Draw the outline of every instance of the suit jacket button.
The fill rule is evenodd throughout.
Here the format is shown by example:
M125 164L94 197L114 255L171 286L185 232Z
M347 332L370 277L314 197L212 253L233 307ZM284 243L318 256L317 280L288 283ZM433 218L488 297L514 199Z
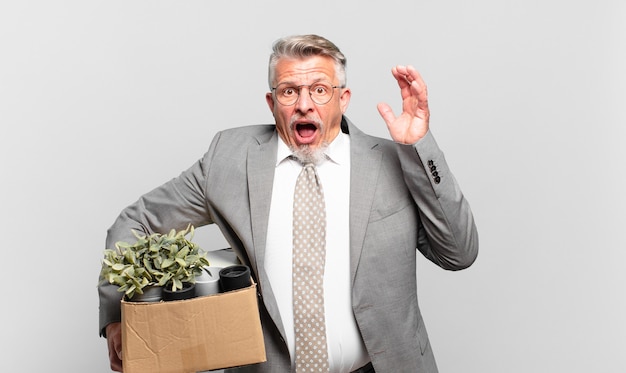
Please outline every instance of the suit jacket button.
M438 176L438 172L437 171L433 171L432 173L433 177L437 177Z
M434 178L434 182L437 184L439 184L441 179L439 178L441 177L437 176Z
M433 160L429 160L428 163L429 166L432 166L434 164Z

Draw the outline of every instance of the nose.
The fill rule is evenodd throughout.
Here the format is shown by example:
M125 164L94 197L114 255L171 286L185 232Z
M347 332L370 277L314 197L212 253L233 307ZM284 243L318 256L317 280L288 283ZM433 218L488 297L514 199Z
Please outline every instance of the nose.
M309 87L303 86L300 89L299 95L295 105L296 110L302 113L306 113L312 111L314 108L314 103L311 98L309 90L308 92Z

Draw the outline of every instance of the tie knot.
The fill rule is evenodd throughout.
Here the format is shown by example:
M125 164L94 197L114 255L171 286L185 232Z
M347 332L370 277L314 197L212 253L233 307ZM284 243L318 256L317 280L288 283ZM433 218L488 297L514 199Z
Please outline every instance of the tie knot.
M298 180L304 181L305 179L307 184L313 186L314 184L316 188L321 188L320 180L318 179L318 175L316 167L314 163L309 163L304 164L299 175Z

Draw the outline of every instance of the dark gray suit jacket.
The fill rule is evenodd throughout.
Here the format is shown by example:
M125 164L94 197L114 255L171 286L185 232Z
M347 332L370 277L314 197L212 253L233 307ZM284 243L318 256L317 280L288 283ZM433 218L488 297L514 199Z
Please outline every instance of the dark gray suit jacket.
M352 293L352 309L370 357L376 372L436 372L437 368L418 304L416 284L416 249L443 269L460 270L472 264L478 253L478 236L470 208L448 167L443 155L430 132L414 146L397 144L391 141L366 135L344 117L341 130L350 134L351 141L350 238ZM113 247L116 241L134 242L130 229L149 233L157 231L166 232L173 228L182 229L191 224L197 227L207 224L217 224L240 260L251 267L260 290L259 303L267 355L267 362L237 369L242 372L290 372L290 359L280 314L265 270L264 255L278 139L274 125L258 125L227 130L217 134L204 157L178 177L151 191L123 211L108 232L106 247ZM120 295L112 285L99 286L100 300L100 331L109 323L120 320Z

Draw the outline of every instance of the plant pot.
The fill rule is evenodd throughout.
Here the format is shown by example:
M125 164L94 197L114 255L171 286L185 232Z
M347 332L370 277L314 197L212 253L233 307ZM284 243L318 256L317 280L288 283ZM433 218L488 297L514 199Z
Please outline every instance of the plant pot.
M172 301L177 300L190 299L195 297L195 284L191 283L183 283L183 288L173 292L169 286L163 288L163 301Z
M228 267L223 268L219 273L221 289L225 292L245 288L251 286L250 268L245 265L233 265Z
M129 301L134 302L157 302L161 301L163 296L162 292L163 288L159 286L154 285L150 285L142 288L143 294L135 293Z

